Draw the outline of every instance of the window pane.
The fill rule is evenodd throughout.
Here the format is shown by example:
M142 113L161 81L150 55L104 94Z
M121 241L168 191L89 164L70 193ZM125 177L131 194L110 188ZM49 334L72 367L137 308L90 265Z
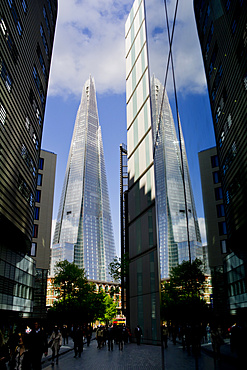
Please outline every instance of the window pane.
M42 174L38 174L37 183L38 186L41 186L42 184Z

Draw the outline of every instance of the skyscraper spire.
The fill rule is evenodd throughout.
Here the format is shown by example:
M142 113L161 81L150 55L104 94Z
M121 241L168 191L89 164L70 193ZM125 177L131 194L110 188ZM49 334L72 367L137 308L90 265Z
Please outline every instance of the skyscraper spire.
M71 262L73 261L81 268L85 268L88 278L96 280L111 280L108 271L108 266L115 254L115 249L107 183L105 167L101 129L99 125L96 96L95 86L93 78L90 76L83 88L80 105L77 113L64 181L53 242L50 274L53 275L54 271L54 266L57 261L66 259Z
M190 247L191 259L199 258L203 261L203 253L193 194L190 179L188 164L182 131L180 127L180 132L182 152L182 158L180 153L179 144L172 113L166 91L162 105L163 86L158 79L153 76L151 84L151 88L153 124L153 131L154 141L157 137L155 155L156 195L156 204L158 216L160 259L161 278L168 278L171 268L179 264L184 260L189 260L189 247ZM182 175L182 167L181 160L183 160L184 177L186 193L186 207L184 198ZM189 229L188 231L190 246L188 244L187 234L186 211L187 213ZM157 129L159 131L157 136Z

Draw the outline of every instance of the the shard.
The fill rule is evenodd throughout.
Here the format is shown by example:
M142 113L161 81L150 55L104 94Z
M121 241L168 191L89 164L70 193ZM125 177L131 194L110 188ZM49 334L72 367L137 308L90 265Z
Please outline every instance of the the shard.
M53 276L55 263L60 260L66 259L85 269L87 277L94 280L108 281L112 280L109 275L108 266L116 254L115 249L105 166L101 130L99 123L94 79L90 76L83 88L81 102L77 114L68 160L57 219L52 248L50 276Z
M151 83L151 91L153 132L155 147L155 167L156 189L156 201L159 236L160 260L160 271L162 279L168 278L171 268L176 266L184 261L193 260L197 258L203 259L203 255L201 239L190 178L187 158L182 131L180 126L181 151L170 105L167 94L159 80L153 76ZM183 180L185 184L186 194L184 192ZM187 224L186 216L189 219Z

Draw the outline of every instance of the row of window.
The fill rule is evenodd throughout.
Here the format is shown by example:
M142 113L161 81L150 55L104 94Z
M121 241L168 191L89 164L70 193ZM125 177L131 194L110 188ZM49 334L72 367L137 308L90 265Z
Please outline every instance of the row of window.
M11 10L12 15L14 22L16 25L19 36L22 36L22 32L23 32L22 26L20 22L20 18L17 10L13 0L8 0L8 3Z
M2 15L0 15L0 30L1 30L4 37L9 50L12 58L15 64L17 63L18 56L18 52L15 44L13 41L13 39L7 27Z
M21 153L21 155L25 162L28 168L34 177L36 176L36 168L34 164L33 160L28 150L24 144L22 144Z
M4 126L6 119L6 111L1 102L0 103L0 126Z
M35 65L34 64L33 71L33 76L35 83L40 98L42 109L44 109L44 105L45 99L43 87L38 73Z
M26 182L20 174L18 178L17 186L23 197L27 200L31 207L33 207L34 203L34 198L33 194L31 190L27 184Z
M10 75L8 70L4 61L0 55L0 75L9 93L11 92L12 86L12 79Z

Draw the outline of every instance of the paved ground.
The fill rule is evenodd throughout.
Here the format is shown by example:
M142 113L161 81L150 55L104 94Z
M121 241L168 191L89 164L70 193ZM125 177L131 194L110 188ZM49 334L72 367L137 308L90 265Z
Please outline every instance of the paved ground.
M52 366L50 352L47 358L44 358L44 362L42 368L48 370L77 370L85 368L90 369L98 369L102 370L109 369L125 370L134 369L162 369L161 348L156 346L144 345L128 344L124 346L123 351L119 351L118 346L114 344L114 350L109 352L107 346L97 350L97 344L94 339L88 348L85 344L81 358L74 358L73 343L70 338L68 346L62 346L59 358L59 364ZM168 341L168 347L164 352L164 368L167 370L188 370L192 369L205 370L217 369L218 370L229 370L242 369L237 367L236 362L233 357L227 354L229 345L225 344L225 355L223 354L221 361L215 362L212 356L211 344L203 345L201 355L196 364L195 357L184 352L180 344L174 345ZM224 351L223 345L222 352Z

